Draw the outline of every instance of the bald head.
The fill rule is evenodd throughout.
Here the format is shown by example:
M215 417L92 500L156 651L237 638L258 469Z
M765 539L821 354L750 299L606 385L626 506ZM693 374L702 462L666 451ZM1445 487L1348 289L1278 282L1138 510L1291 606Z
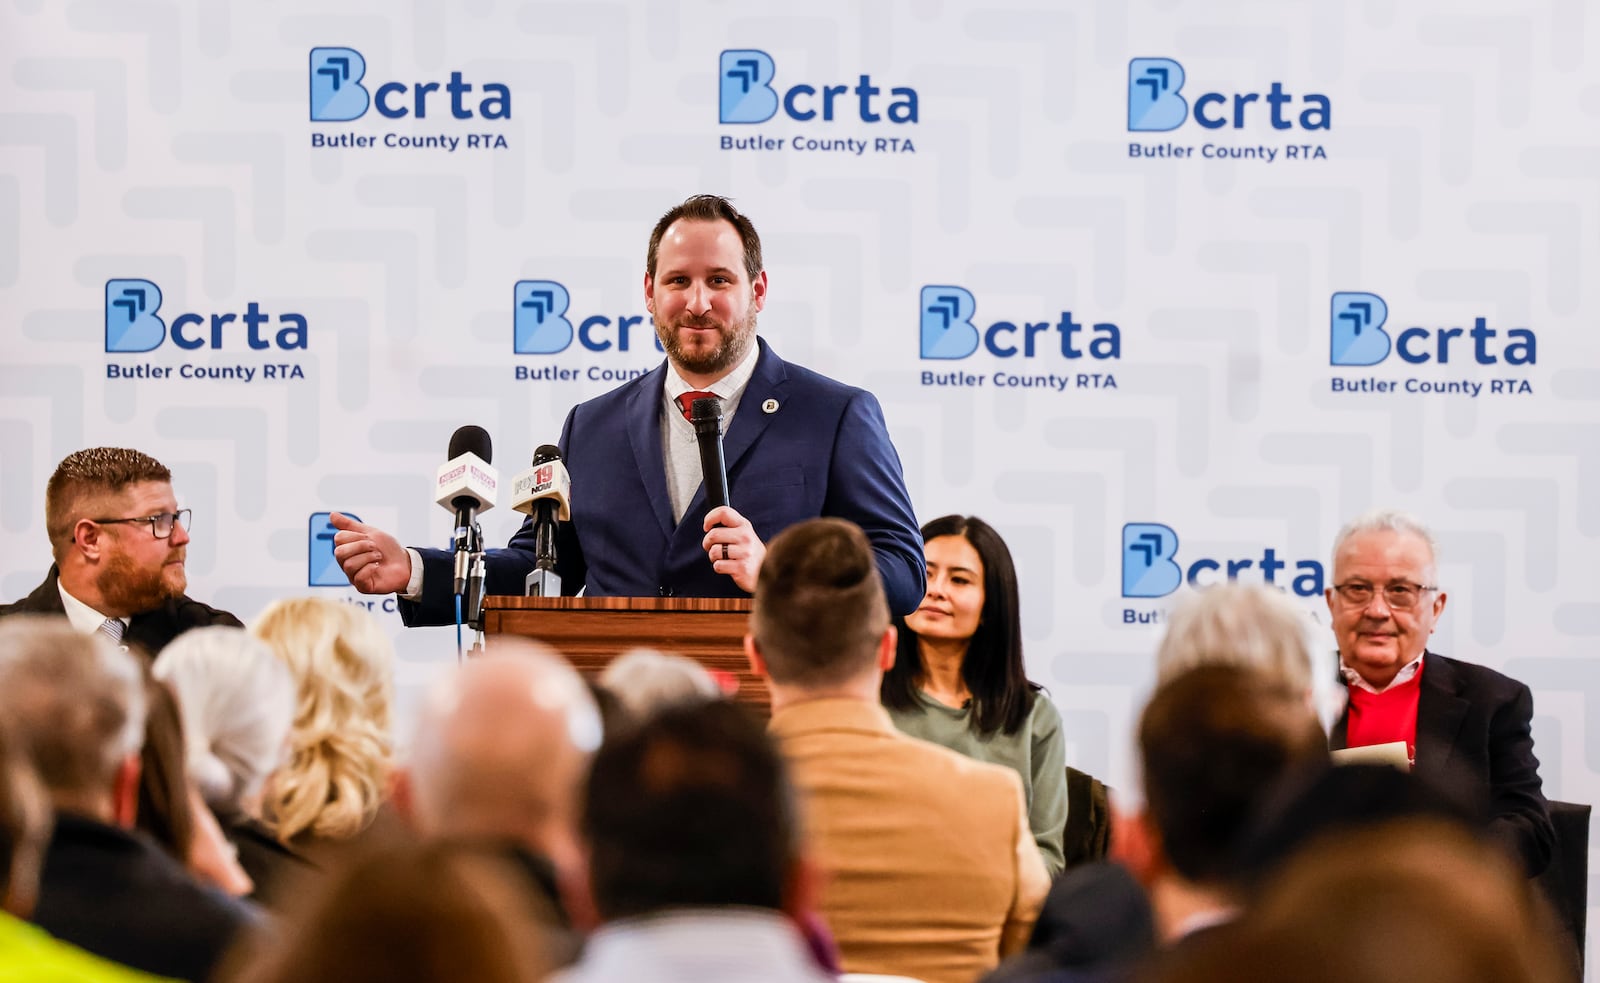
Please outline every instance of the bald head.
M426 835L513 838L549 853L552 837L569 838L573 826L578 794L601 735L600 714L586 685L574 670L552 650L524 641L501 639L491 654L470 662L443 680L432 692L421 710L409 774L413 811L418 830Z

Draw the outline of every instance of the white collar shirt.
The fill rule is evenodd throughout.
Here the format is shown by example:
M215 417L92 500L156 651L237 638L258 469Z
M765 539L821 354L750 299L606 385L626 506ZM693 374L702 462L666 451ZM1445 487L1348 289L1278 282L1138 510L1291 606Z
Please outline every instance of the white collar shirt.
M708 391L721 399L724 433L729 428L754 372L759 353L759 344L753 342L744 358L725 375L704 390L698 390L685 381L669 360L664 382L661 432L664 464L674 523L681 522L703 478L694 427L684 416L676 400L682 394L693 391Z

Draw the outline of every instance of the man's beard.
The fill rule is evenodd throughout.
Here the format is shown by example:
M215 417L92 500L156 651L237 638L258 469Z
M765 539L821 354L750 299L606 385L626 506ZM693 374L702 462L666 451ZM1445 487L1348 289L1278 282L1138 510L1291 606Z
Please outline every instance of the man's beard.
M718 376L730 369L746 355L754 339L756 330L756 309L753 300L744 317L731 325L725 325L710 317L681 316L668 326L657 320L656 325L658 336L671 361L679 369L695 375ZM686 350L679 340L679 328L718 329L721 335L718 343L709 349Z
M153 571L141 567L125 554L115 551L108 556L96 575L96 587L107 606L132 615L154 610L171 598L181 595L186 587L186 574L182 566L168 567L165 562L173 557L171 551L164 559L161 567ZM182 557L182 546L177 554Z

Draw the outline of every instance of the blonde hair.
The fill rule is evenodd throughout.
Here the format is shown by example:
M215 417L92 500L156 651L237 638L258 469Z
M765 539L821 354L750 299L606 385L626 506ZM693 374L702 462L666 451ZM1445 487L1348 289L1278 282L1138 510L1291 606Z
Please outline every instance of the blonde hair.
M298 698L286 762L268 779L262 802L262 819L283 842L306 830L319 837L346 838L360 832L372 821L385 795L393 765L392 714L394 645L369 613L352 605L319 598L299 598L273 602L254 624L251 632L271 647L296 679Z
M1307 644L1308 616L1278 588L1233 582L1207 588L1190 595L1172 614L1156 655L1158 679L1164 683L1192 667L1209 664L1235 665L1260 670L1280 679L1301 693L1313 688L1311 659Z

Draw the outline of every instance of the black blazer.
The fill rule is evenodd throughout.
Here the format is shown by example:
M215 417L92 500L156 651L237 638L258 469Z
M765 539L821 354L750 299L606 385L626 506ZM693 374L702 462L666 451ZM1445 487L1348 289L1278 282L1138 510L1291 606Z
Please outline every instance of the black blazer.
M1418 705L1415 772L1432 783L1469 794L1490 818L1489 832L1514 852L1531 878L1543 871L1550 859L1554 835L1535 756L1531 732L1532 698L1529 687L1496 671L1428 651L1424 658ZM1332 729L1329 745L1336 750L1347 745L1347 709Z
M184 595L166 601L156 609L133 616L123 636L123 643L139 649L152 658L177 636L190 629L215 625L243 627L242 623L231 613L210 607ZM59 591L59 567L53 564L44 582L22 600L0 607L0 618L15 614L41 614L66 615Z
M156 975L196 981L209 980L226 950L239 934L261 925L260 914L251 906L195 881L177 861L169 857L146 836L75 815L60 813L45 858L34 922L52 935L112 961Z

